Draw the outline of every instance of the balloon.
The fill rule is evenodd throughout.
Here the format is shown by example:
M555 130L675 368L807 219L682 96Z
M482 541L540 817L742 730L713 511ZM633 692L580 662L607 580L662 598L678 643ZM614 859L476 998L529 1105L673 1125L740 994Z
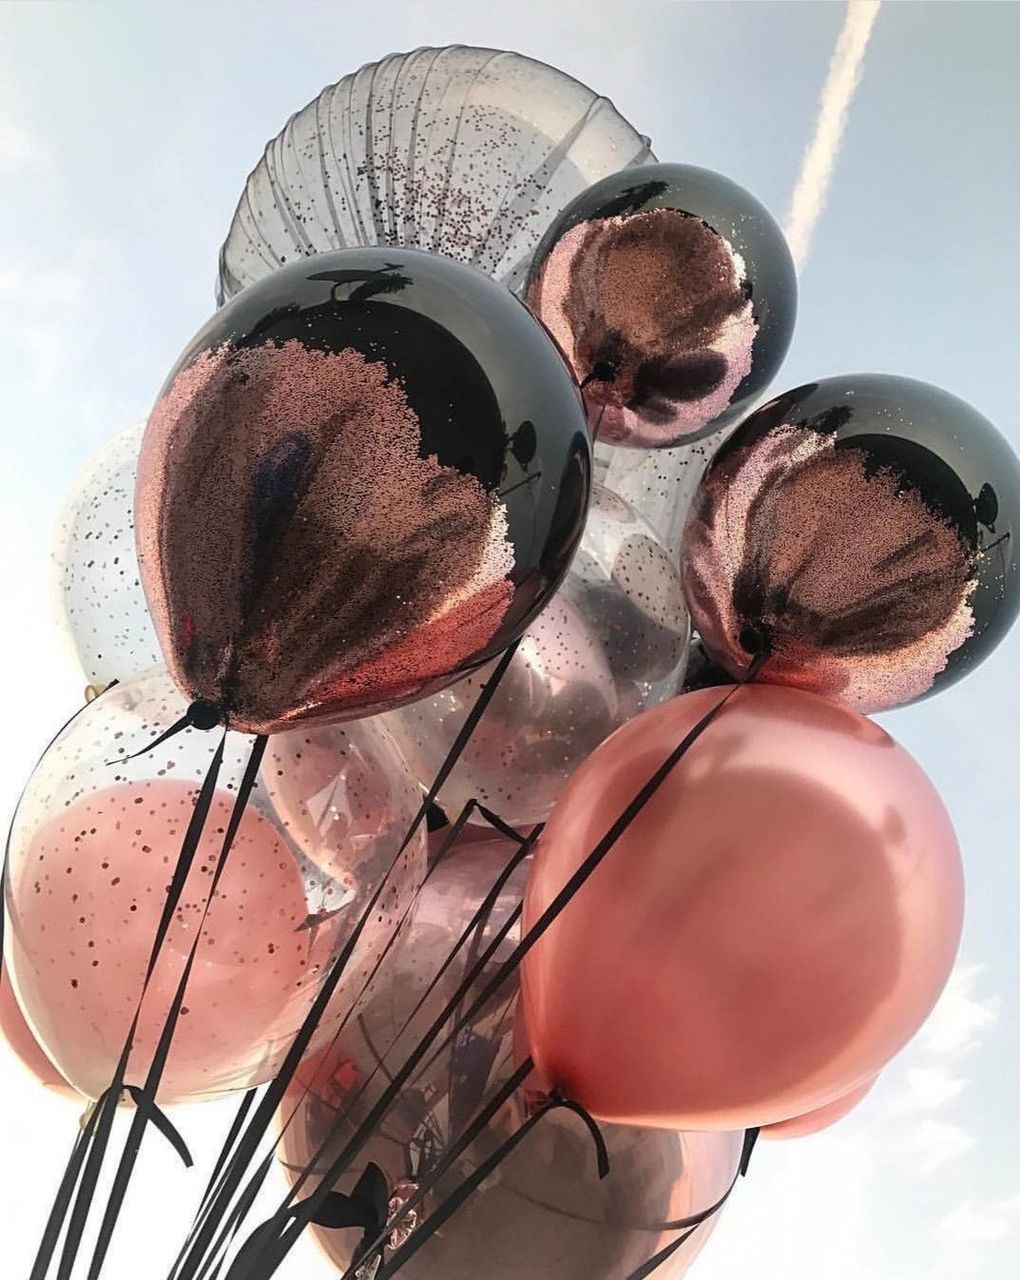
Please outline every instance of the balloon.
M541 1074L602 1119L675 1128L752 1128L785 1120L827 1105L875 1075L919 1028L946 981L958 946L962 913L962 870L951 824L933 788L914 761L878 726L847 709L799 690L752 685L740 689L659 787L523 962L526 1023ZM634 719L599 748L569 783L539 841L526 901L525 926L530 928L656 770L723 695L711 689L683 695Z
M830 1127L850 1113L870 1092L878 1080L876 1076L826 1106L798 1117L761 1128L761 1136L773 1140L783 1140L813 1135Z
M719 452L692 507L683 542L683 574L695 626L712 656L738 677L765 643L771 655L759 678L820 693L867 712L907 703L950 684L971 670L995 647L1020 611L1017 536L1020 531L1020 463L990 422L950 394L922 383L885 375L853 375L808 384L778 397L747 420Z
M114 680L127 680L160 663L159 648L140 583L134 537L133 496L142 428L135 425L108 442L76 481L66 502L53 551L56 584L62 617L88 682L102 687Z
M699 439L739 420L777 373L791 340L796 312L796 275L789 249L772 216L752 195L721 175L689 165L661 164L611 175L578 196L551 226L535 256L527 286L528 303L561 345L584 389L590 423L602 441L639 448L658 448Z
M619 1280L681 1234L669 1224L710 1207L725 1193L737 1172L742 1134L682 1134L617 1126L602 1129L610 1160L610 1175L599 1181L591 1137L576 1115L560 1110L549 1112L498 1169L400 1270L410 1280L449 1280L469 1276L514 1280L556 1275L557 1280ZM301 1084L291 1092L298 1113L284 1132L282 1158L292 1178L310 1165L313 1175L301 1190L308 1195L425 1029L451 995L465 970L463 953L405 1031L405 1022L509 857L512 846L491 839L451 853L423 888L408 930L384 966L372 998L324 1058L303 1068ZM515 990L510 983L445 1052L405 1088L337 1187L348 1194L371 1162L382 1171L392 1212L406 1203L474 1117L514 1070ZM391 1248L401 1243L524 1119L539 1099L522 1087L392 1234ZM350 1264L359 1232L314 1228L319 1241L340 1272ZM492 938L523 892L523 874L517 873L500 896L476 950ZM655 1276L676 1277L684 1273L715 1224L711 1218ZM518 935L515 929L497 951L493 964L508 954ZM378 1052L385 1065L375 1072Z
M529 629L488 708L440 794L440 802L454 817L474 797L519 829L545 819L571 774L606 736L639 711L676 693L682 680L690 628L679 574L659 540L628 504L608 490L596 486L581 546L560 591ZM423 786L430 787L495 665L491 664L433 696L384 717Z
M392 55L331 85L288 122L249 177L221 252L217 300L229 299L247 285L299 257L350 246L395 245L420 248L471 264L511 286L520 283L540 237L565 204L591 183L616 170L651 158L650 144L621 117L610 102L558 70L516 53L455 46Z
M70 1098L75 1095L41 1048L34 1034L26 1022L15 997L10 983L5 974L0 986L0 1041L4 1042L19 1061L41 1084Z
M236 298L199 333L171 375L150 419L143 444L135 502L143 580L169 670L190 698L214 705L233 729L258 733L353 718L425 695L497 654L527 627L558 585L581 535L590 482L590 448L576 385L551 339L512 296L477 272L445 259L409 250L347 250L282 269Z
M135 1009L172 872L218 737L187 728L158 747L154 742L187 708L163 670L111 688L86 707L55 741L31 779L12 828L7 893L6 965L22 1008L47 1055L76 1089L93 1098L109 1086ZM317 867L292 844L259 783L246 809L206 921L159 1094L166 1101L191 1100L257 1084L275 1075L327 972L349 936L368 882L353 891L339 866ZM127 1083L142 1084L194 938L251 744L228 734L224 764L192 869L143 1003ZM401 857L378 909L353 956L316 1044L326 1041L354 999L425 874L425 839L420 833ZM374 866L364 850L355 871Z
M274 809L283 826L302 853L345 889L348 912L356 918L394 859L421 806L422 796L403 758L379 718L277 735L269 740L261 774Z

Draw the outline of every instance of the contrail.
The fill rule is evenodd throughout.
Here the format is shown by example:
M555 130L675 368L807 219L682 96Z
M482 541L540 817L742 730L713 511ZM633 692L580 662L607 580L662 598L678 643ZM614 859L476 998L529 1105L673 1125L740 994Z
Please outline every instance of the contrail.
M860 78L865 53L881 0L849 0L845 20L831 59L826 80L819 99L819 108L814 134L806 151L787 217L786 235L795 262L800 269L807 257L812 235L823 208L851 103Z

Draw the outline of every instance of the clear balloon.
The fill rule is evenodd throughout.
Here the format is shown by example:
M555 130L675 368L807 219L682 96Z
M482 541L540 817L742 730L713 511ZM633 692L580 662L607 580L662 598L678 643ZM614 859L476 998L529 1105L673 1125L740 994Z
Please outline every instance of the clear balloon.
M738 421L779 370L792 336L796 312L796 276L791 256L781 231L767 210L749 193L722 175L689 165L659 164L611 175L578 196L555 221L536 253L527 285L527 302L557 338L584 390L590 425L602 441L639 448L665 447L696 440Z
M63 511L53 551L56 591L67 631L89 683L104 686L115 680L128 680L163 661L140 581L135 544L133 509L135 483L143 425L126 430L106 444L74 484Z
M529 629L487 710L439 796L440 804L455 817L470 799L477 799L517 828L545 819L572 773L608 735L640 711L676 694L682 682L689 636L689 622L678 570L653 532L627 503L605 488L595 487L582 542L560 591ZM426 788L432 783L495 664L491 664L436 695L384 717L417 777Z
M707 1209L722 1197L735 1177L743 1134L681 1134L619 1126L603 1126L611 1172L599 1181L591 1137L576 1115L553 1110L446 1223L400 1269L411 1280L455 1280L470 1276L516 1280L556 1275L557 1280L621 1280L681 1233L669 1224ZM408 929L385 964L371 999L323 1060L304 1066L300 1088L311 1085L284 1135L282 1158L292 1178L309 1166L314 1174L302 1191L309 1192L381 1093L386 1082L454 991L465 970L464 951L416 1013L416 1005L511 854L513 845L493 840L454 850L424 886ZM512 981L435 1061L409 1082L337 1188L348 1194L371 1162L383 1173L391 1213L405 1205L477 1113L514 1070L515 985ZM391 1234L389 1252L405 1240L465 1178L519 1126L539 1099L527 1085L515 1095ZM503 891L472 954L492 940L520 899L524 875L516 873ZM319 1242L341 1272L347 1268L359 1243L357 1231L314 1228ZM703 1225L655 1275L674 1278L684 1274L713 1228L714 1217ZM504 958L519 936L515 927L497 950L492 965Z
M452 45L392 55L331 85L288 122L250 175L220 255L218 300L228 300L249 284L295 258L351 246L405 246L442 254L475 266L512 287L521 281L540 238L561 209L580 191L608 174L651 158L648 139L637 134L608 101L560 71L517 53Z
M110 689L86 707L56 740L31 778L12 828L7 893L6 965L23 1011L41 1046L75 1089L94 1098L109 1085L138 1002L156 928L200 786L220 737L188 728L158 746L152 745L187 709L166 672L160 669ZM260 784L247 807L206 920L159 1096L168 1101L205 1097L263 1082L276 1072L328 969L349 935L360 899L335 864L328 870L312 862L292 843ZM141 1085L196 933L251 742L228 734L224 764L197 854L147 992L126 1080ZM353 957L334 1006L337 1018L357 996L373 961L417 890L427 865L423 834L400 857L380 908ZM327 1019L318 1034L331 1034Z
M5 975L0 983L0 1039L25 1068L43 1085L70 1098L76 1096L40 1046L19 1007L10 982Z
M881 728L858 714L814 695L773 685L741 687L680 760L523 961L526 1027L541 1074L600 1118L621 1122L696 1128L753 1128L824 1108L875 1075L921 1026L951 971L961 932L963 881L955 835L939 797L919 767ZM531 927L661 765L722 697L718 689L682 695L634 719L600 747L569 783L539 840L526 902L525 925Z
M190 698L215 705L223 722L245 732L271 733L308 724L352 719L424 696L499 653L527 627L559 584L581 535L590 489L590 445L577 387L553 341L520 303L481 273L444 258L411 250L360 249L297 263L252 286L214 316L180 359L150 417L141 453L136 510L143 581L170 671Z
M995 648L1020 612L1020 462L994 426L968 405L936 387L901 377L862 374L826 379L782 394L747 419L715 457L691 509L683 541L683 575L695 626L711 656L739 677L764 645L770 654L759 679L813 691L864 711L882 710L924 697L959 680Z

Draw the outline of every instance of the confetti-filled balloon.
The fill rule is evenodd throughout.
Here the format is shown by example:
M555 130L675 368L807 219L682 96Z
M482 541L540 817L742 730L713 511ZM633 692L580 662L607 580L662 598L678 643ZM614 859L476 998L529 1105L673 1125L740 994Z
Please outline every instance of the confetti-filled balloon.
M671 1223L704 1210L720 1199L734 1179L743 1135L718 1133L682 1134L620 1126L603 1126L611 1171L599 1180L591 1137L576 1114L555 1110L547 1115L499 1168L399 1270L411 1280L445 1280L473 1275L493 1280L620 1280L681 1234ZM293 1101L310 1085L283 1137L282 1159L292 1178L310 1165L314 1173L302 1190L307 1194L380 1095L387 1082L460 981L466 966L464 950L413 1019L415 1007L511 854L513 845L491 841L452 851L424 887L408 929L382 970L371 999L325 1058L304 1068ZM514 1070L515 987L512 982L451 1046L407 1085L336 1188L348 1194L371 1163L384 1177L381 1200L393 1214L409 1201L480 1109ZM452 1191L523 1122L540 1097L524 1086L390 1235L387 1257L410 1238ZM520 898L524 878L519 872L507 883L472 954L487 946ZM319 1241L341 1273L350 1265L360 1232L314 1228ZM711 1218L655 1273L673 1280L685 1273L715 1224ZM506 957L519 935L515 928L496 951L493 964Z
M660 164L611 175L574 199L546 235L535 257L527 289L528 302L557 339L583 385L590 423L602 441L641 448L662 447L693 440L733 424L750 408L778 371L791 339L796 313L796 278L790 251L772 216L753 196L722 175L691 166Z
M689 623L679 573L662 544L628 504L607 489L596 486L581 546L557 595L528 630L497 691L440 794L440 803L455 817L472 797L496 811L504 820L519 827L545 819L572 773L609 734L643 709L675 694L682 682L689 635ZM413 770L427 788L433 781L493 668L491 664L445 690L385 717Z
M558 585L581 535L590 484L590 445L576 385L556 346L524 306L481 273L444 258L411 250L345 250L282 269L238 296L203 328L172 373L149 420L140 461L136 514L143 581L169 668L190 698L214 704L231 728L262 733L362 716L425 695L495 655L527 627Z
M288 122L249 177L220 256L218 295L221 302L280 266L301 257L345 247L381 245L415 247L469 263L511 286L520 282L541 235L564 206L590 184L619 169L651 158L649 145L606 100L562 72L517 53L453 45L392 55L331 85Z
M927 384L888 375L852 375L808 384L774 399L743 424L714 459L692 508L683 541L683 573L694 624L709 652L736 677L744 673L764 644L770 653L759 679L818 692L868 712L907 703L954 682L971 670L997 645L1020 611L1017 535L1020 531L1020 462L991 423L959 399Z
M188 728L133 760L128 757L153 743L187 708L166 673L158 670L109 690L87 706L53 744L30 781L12 829L7 895L6 963L22 1009L49 1056L78 1091L95 1097L109 1085L138 1001L156 929L195 801L220 736ZM349 883L306 859L293 845L259 784L243 817L206 922L159 1095L168 1101L210 1096L272 1077L356 919ZM141 1085L196 933L251 742L229 734L224 765L184 893L144 1000L127 1082ZM408 846L340 988L353 1001L360 991L374 956L391 934L425 873L424 835ZM326 1020L318 1034L327 1039L335 1025ZM346 1010L338 993L337 1016Z
M824 698L775 685L739 688L627 826L598 866L523 960L525 1024L541 1075L599 1117L621 1123L727 1130L776 1123L826 1106L874 1076L920 1027L947 981L961 936L963 883L959 854L949 816L922 770L877 724ZM671 753L720 701L720 691L709 689L677 697L631 721L603 744L572 778L538 841L525 909L525 927L532 927Z
M140 424L121 433L105 446L76 481L65 505L53 553L61 611L76 653L89 682L103 687L114 679L127 680L160 663L160 651L139 578L133 519L134 487L143 428Z

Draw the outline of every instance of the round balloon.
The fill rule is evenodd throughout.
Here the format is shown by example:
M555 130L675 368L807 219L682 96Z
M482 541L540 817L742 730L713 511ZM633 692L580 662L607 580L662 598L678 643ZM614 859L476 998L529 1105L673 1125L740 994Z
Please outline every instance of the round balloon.
M849 709L795 689L752 685L738 689L617 839L607 855L523 960L525 1014L536 1064L545 1077L600 1118L620 1122L705 1129L757 1128L822 1108L874 1076L920 1027L947 979L957 950L962 922L962 870L952 826L934 789L914 761L880 727ZM525 924L530 929L659 767L721 698L709 689L681 696L634 719L599 748L570 782L540 837L526 903Z
M581 546L556 597L530 627L481 720L439 795L440 803L454 817L474 798L519 828L545 819L572 773L610 733L641 710L677 693L682 680L689 636L689 622L678 570L657 537L626 502L606 489L596 485ZM430 787L495 665L491 664L439 693L384 717L423 786Z
M43 1085L71 1099L76 1095L41 1048L34 1033L27 1023L14 995L10 981L5 974L0 984L0 1043L4 1043L21 1064Z
M576 194L607 174L650 158L649 142L623 119L610 102L562 72L514 52L452 45L391 55L329 86L286 123L249 177L220 254L218 300L229 299L247 285L300 257L351 246L408 246L442 254L477 267L512 287L521 282L537 243L556 215Z
M683 1232L674 1224L717 1203L735 1178L743 1135L715 1133L683 1134L621 1126L603 1127L611 1172L600 1182L591 1137L576 1115L557 1109L544 1116L529 1136L400 1269L411 1280L445 1280L466 1275L521 1280L554 1275L560 1280L619 1280ZM465 969L464 951L417 1013L414 1009L508 859L514 846L493 840L452 853L425 884L408 931L386 962L372 997L325 1057L306 1066L293 1096L298 1112L283 1134L282 1159L291 1177L312 1169L301 1194L308 1194L380 1095L387 1081L456 987ZM477 1113L514 1071L515 985L512 981L456 1040L405 1087L337 1187L349 1194L372 1165L383 1178L382 1204L392 1215L407 1203ZM521 1124L541 1098L523 1087L395 1228L388 1242L387 1257L428 1220L439 1204ZM316 1227L315 1235L339 1271L346 1271L360 1242L358 1232ZM523 874L512 876L472 952L486 946L521 897ZM684 1274L715 1224L710 1218L657 1273L669 1278ZM515 928L495 952L493 965L506 957L518 938Z
M107 443L75 482L65 504L53 550L56 589L64 622L88 682L99 686L134 677L161 662L159 646L148 611L139 576L133 520L134 491L143 426L131 427Z
M220 737L188 728L159 745L152 744L183 715L187 705L164 670L157 670L102 693L57 737L30 780L12 827L6 897L5 963L24 1013L48 1056L80 1093L97 1097L110 1083L138 1003L153 940L197 795ZM360 899L336 866L315 865L293 844L259 783L246 809L206 919L160 1091L164 1101L190 1100L251 1086L274 1076L330 968L353 929ZM126 1082L142 1085L195 936L252 743L229 734L216 791L182 898L143 1001ZM421 832L397 862L380 907L359 943L317 1042L325 1042L361 991L375 959L394 931L426 872L425 839Z
M640 448L655 448L690 442L738 421L775 376L790 344L796 313L796 279L793 261L780 229L766 209L749 193L722 175L689 165L656 164L611 175L577 197L550 228L536 253L527 288L528 303L558 340L583 386L590 423L601 441Z
M747 420L720 451L706 475L690 513L683 541L683 573L694 624L709 652L735 676L743 674L764 645L770 654L759 679L818 692L864 711L882 710L918 699L961 678L994 648L1020 612L1017 536L1020 531L1020 463L993 425L962 401L928 384L889 375L853 375L808 384L778 397Z
M282 269L235 298L199 333L172 373L147 423L135 507L143 581L170 671L190 698L215 705L226 724L246 732L269 733L300 725L354 718L426 695L498 653L526 628L557 587L581 535L590 484L590 445L576 385L554 343L520 303L481 273L441 257L410 250L346 250Z
M871 1091L878 1080L876 1076L828 1105L798 1117L763 1127L760 1132L762 1137L774 1140L784 1140L812 1135L828 1129L849 1114Z

